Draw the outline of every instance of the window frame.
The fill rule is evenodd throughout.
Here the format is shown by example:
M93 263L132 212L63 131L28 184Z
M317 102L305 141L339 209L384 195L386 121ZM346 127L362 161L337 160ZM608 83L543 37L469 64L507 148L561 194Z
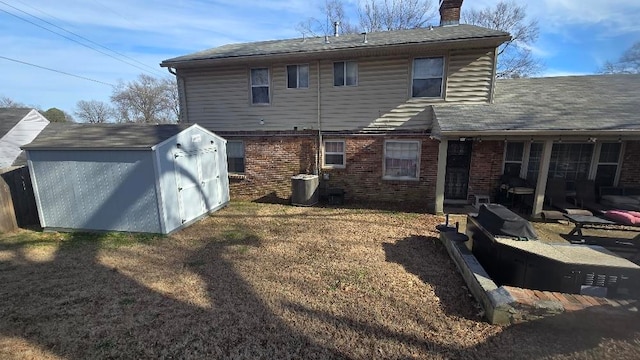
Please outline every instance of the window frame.
M422 142L419 140L408 140L390 139L385 140L383 145L382 174L382 180L407 181L420 181L421 154L421 146ZM404 176L396 176L386 175L387 145L390 143L408 143L417 145L416 162L416 177Z
M357 87L359 83L359 63L355 60L343 60L339 61L335 61L332 63L333 79L333 87ZM352 62L355 66L355 84L347 84L347 64ZM337 63L343 63L342 72L343 70L343 85L336 85L336 74L335 67Z
M411 98L439 99L444 99L446 72L446 58L443 54L439 56L426 56L416 57L412 58L411 63L411 85L409 91ZM439 96L414 96L413 92L415 77L415 64L416 60L423 59L435 59L438 58L442 59L442 76L438 77L421 78L417 80L436 79L441 79L440 93Z
M231 143L238 143L242 144L242 151L243 155L242 159L243 166L243 170L242 172L232 171L229 170L229 159L228 150L227 153L227 169L229 174L234 175L245 175L246 173L246 146L244 141L242 140L227 140L227 145L226 143L227 149L230 142ZM234 157L234 159L238 159L238 157Z
M617 162L613 162L601 161L600 159L602 151L602 146L605 144L616 144L616 141L603 141L596 144L596 148L594 150L594 161L592 165L591 172L588 177L596 181L598 172L600 166L616 166L616 170L614 176L613 182L613 186L617 186L619 179L620 173L622 168L623 156L625 149L625 142L618 142L620 147L619 148Z
M267 106L271 105L271 71L269 67L253 67L249 69L249 82L250 88L249 95L250 104L253 106ZM267 87L268 101L265 103L258 103L254 102L253 89L255 87ZM263 69L267 70L267 85L254 85L252 76L253 70L261 70Z
M322 161L323 163L322 167L329 169L342 169L346 168L346 141L343 139L323 139L323 151L322 155L323 159ZM340 153L336 152L332 152L328 153L326 150L326 142L331 142L342 143L342 148L344 150ZM342 155L343 159L342 164L326 164L326 155Z
M285 66L285 85L286 89L299 90L304 89L309 89L310 85L310 73L311 69L309 64L290 64ZM301 87L300 85L300 66L307 66L307 87ZM296 87L289 87L289 67L294 66L296 67Z
M522 178L525 161L525 155L528 151L529 145L524 141L506 141L504 148L503 155L502 174L504 174L508 164L520 164L520 170L517 175ZM519 161L515 160L507 160L507 150L509 144L522 144L522 153L521 157ZM528 161L527 164L528 166Z

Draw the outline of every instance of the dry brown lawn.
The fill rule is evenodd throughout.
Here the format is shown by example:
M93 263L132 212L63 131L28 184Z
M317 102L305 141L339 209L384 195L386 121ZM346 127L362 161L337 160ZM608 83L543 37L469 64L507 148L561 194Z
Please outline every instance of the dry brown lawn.
M605 318L599 313L569 315L507 327L489 325L479 317L479 311L433 229L442 218L426 214L359 209L305 208L269 204L233 203L226 208L184 230L167 237L41 233L25 230L0 237L0 358L38 359L43 358L247 358L286 359L341 358L370 359L374 358L479 359L585 358L640 359L640 323L637 316Z

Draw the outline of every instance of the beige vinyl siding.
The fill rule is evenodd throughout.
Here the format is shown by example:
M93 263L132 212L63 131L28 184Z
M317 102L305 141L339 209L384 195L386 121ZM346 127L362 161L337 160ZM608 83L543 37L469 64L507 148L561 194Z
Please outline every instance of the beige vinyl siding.
M184 79L188 119L189 123L197 123L213 131L292 130L294 126L301 130L305 128L312 129L317 129L317 113L316 68L315 64L309 63L309 89L286 89L286 64L267 64L255 66L268 67L270 71L270 105L254 105L250 104L249 76L250 66L231 67L202 70L179 71L179 75ZM260 124L260 119L264 119L264 125Z
M489 102L490 90L492 83L494 49L471 49L469 50L451 50L449 56L446 87L446 102Z
M345 57L320 61L321 81L321 125L323 131L385 131L394 130L405 131L424 130L431 128L433 112L430 105L446 102L489 102L493 65L493 49L471 49L405 54L401 55L354 58ZM249 97L249 66L224 67L205 69L178 70L178 74L184 81L188 121L202 125L213 131L274 131L298 129L317 129L317 62L313 60L273 64L257 63L251 66L270 68L270 105L251 105ZM444 55L446 75L444 99L422 98L411 98L412 62L415 57L424 57ZM358 86L333 87L333 61L356 61L358 65ZM286 89L286 65L309 64L309 89ZM260 119L264 119L264 125L260 125Z

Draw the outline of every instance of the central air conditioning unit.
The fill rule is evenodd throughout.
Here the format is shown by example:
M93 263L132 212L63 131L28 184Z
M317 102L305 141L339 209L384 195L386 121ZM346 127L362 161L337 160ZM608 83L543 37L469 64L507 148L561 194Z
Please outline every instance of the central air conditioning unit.
M319 196L319 179L317 175L300 174L294 176L291 178L292 184L291 204L297 206L313 206L318 202Z

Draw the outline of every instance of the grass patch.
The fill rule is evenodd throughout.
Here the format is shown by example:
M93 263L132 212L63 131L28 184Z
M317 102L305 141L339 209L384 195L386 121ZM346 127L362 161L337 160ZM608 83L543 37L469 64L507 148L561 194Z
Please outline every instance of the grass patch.
M78 232L71 232L67 233L59 232L46 232L30 230L19 230L17 233L0 235L0 247L10 248L46 246L56 245L64 247L74 247L89 243L93 244L97 244L102 248L115 248L140 244L149 244L163 236L155 234L113 232L98 233Z

